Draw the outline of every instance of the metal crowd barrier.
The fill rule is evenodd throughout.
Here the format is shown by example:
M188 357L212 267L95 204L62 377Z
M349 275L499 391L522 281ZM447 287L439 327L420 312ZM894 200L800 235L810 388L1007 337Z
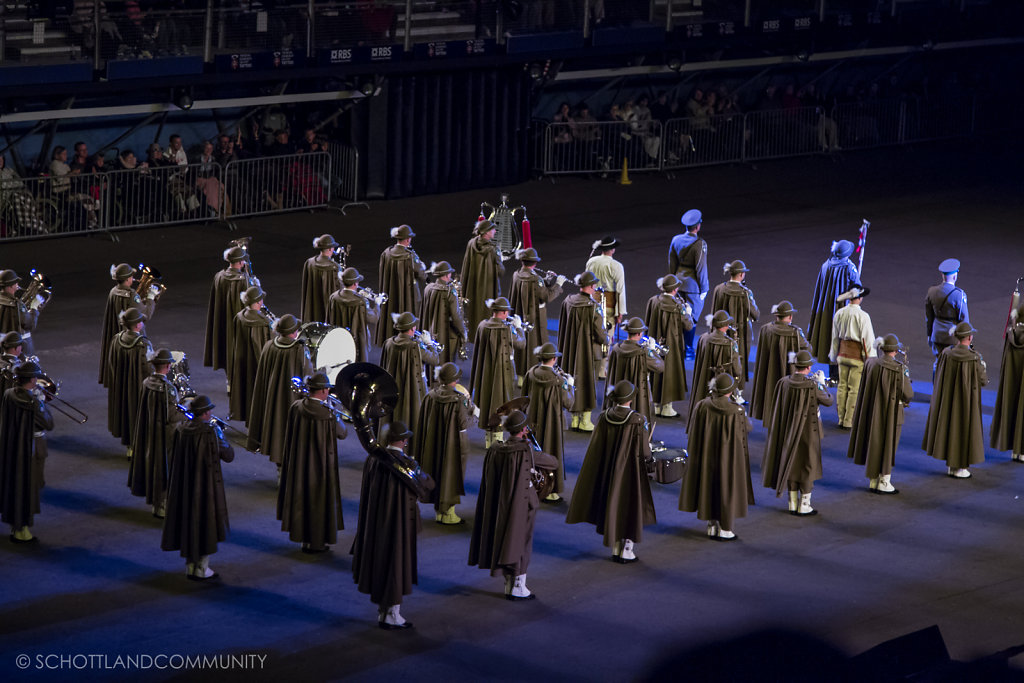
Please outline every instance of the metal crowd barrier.
M326 151L300 154L252 158L229 162L224 171L224 181L226 197L231 206L230 212L225 212L224 216L237 217L250 216L326 207L331 199L331 157Z
M542 172L546 175L584 173L602 173L617 172L627 160L629 171L644 171L661 170L662 128L659 121L648 120L629 122L578 122L549 124L544 130L544 157Z
M106 230L161 225L181 224L219 217L223 200L223 184L221 167L216 163L180 166L143 167L115 170L103 175L101 214L97 228Z
M638 132L633 124L622 122L548 123L533 134L541 148L535 153L534 168L544 175L599 173L603 175L620 170L623 159L629 160L629 171L662 170L798 156L845 149L859 149L972 136L976 131L1006 127L1005 118L979 110L974 97L964 97L933 101L912 98L840 104L828 110L818 107L754 111L741 115L670 119L663 127L656 121Z

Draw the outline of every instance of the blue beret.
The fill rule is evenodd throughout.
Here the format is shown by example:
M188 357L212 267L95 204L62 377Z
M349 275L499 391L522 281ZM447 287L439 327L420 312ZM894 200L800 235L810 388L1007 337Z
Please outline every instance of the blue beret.
M939 264L938 270L944 274L958 272L960 268L960 261L954 258L950 258L945 260Z
M685 226L690 227L702 222L702 212L696 209L691 209L684 213L681 219L681 223Z

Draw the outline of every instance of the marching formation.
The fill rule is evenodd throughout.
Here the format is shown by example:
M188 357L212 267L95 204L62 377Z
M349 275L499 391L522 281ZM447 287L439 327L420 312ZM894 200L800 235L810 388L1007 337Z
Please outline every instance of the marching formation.
M870 493L897 495L892 479L904 410L913 397L905 348L893 333L877 338L863 303L870 294L850 256L864 247L847 241L834 242L816 281L807 333L792 322L797 310L788 299L775 303L754 342L753 323L762 318L741 259L723 264L723 281L711 290L700 210L683 213L684 231L670 241L667 273L655 280L642 317L627 314L624 265L613 257L621 242L610 235L594 242L584 270L571 278L541 268L537 249L502 250L496 237L499 226L483 218L474 225L459 273L447 260L426 265L411 245L416 233L407 224L390 229L394 244L380 255L377 292L362 286L365 277L346 262L352 248L322 234L302 268L300 316L271 314L253 266L250 238L237 239L222 253L226 266L214 276L207 314L203 365L226 372L229 418L219 419L209 398L193 390L185 353L151 346L145 331L164 291L157 270L115 264L103 319L99 381L108 391L107 427L129 458L127 485L164 522L160 548L181 553L189 581L217 579L208 562L228 533L228 509L221 466L235 457L227 432L238 432L246 449L266 456L278 470L277 516L283 532L307 554L327 552L343 529L338 444L353 429L366 453L351 560L355 583L378 607L378 625L387 630L411 628L399 607L416 582L416 536L422 524L418 503L432 504L437 525L460 526L471 425L484 431L486 451L469 540L467 563L501 576L510 602L535 599L526 582L538 509L568 499L566 522L592 524L617 563L634 564L644 527L656 522L651 483L682 481L678 507L706 522L708 539L733 542L737 522L754 502L748 436L758 419L767 431L760 483L786 500L792 516L817 515L810 502L815 482L822 478L822 407L837 406L837 428L851 431L847 456L864 469ZM27 288L13 270L0 271L0 387L0 514L17 545L39 541L31 532L44 483L47 432L55 427L51 407L82 423L85 416L60 407L56 389L33 355L32 334L53 291L47 278L33 271ZM946 463L948 476L963 479L985 458L980 389L988 382L985 362L973 348L966 294L956 284L960 262L950 258L938 266L943 280L926 294L927 335L935 356L934 385L922 449ZM1017 300L1007 323L990 445L1024 463L1024 305ZM564 431L591 434L574 487L565 480ZM685 458L653 439L658 420L684 420L689 448ZM520 261L506 297L501 280L511 258ZM829 376L812 370L816 360L829 365ZM465 387L459 361L470 363ZM557 314L547 310L565 293Z

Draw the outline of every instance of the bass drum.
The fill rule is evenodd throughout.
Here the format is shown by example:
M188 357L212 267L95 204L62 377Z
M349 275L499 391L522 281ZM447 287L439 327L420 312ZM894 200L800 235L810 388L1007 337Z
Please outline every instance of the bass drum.
M311 356L313 356L325 337L335 328L327 323L319 322L309 322L302 325L298 336L309 349Z
M335 384L339 372L346 366L356 362L356 345L350 332L343 328L332 328L318 340L314 356L314 364L317 369L322 370L327 374L332 384Z

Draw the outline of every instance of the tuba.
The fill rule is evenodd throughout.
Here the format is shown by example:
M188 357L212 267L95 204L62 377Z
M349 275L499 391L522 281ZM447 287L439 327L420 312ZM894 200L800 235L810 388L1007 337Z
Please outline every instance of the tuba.
M31 308L34 300L39 296L40 302L34 308L40 311L47 305L52 297L52 284L48 277L34 269L29 272L29 285L23 289L19 295L20 300L27 306Z
M369 455L378 459L422 502L430 502L430 493L435 486L430 476L422 470L413 457L388 449L376 439L371 421L391 415L398 401L398 387L393 377L381 367L370 363L353 363L344 367L338 375L337 382L331 391L350 415L360 442Z
M139 297L144 300L150 298L155 301L159 299L166 290L166 286L161 283L162 277L158 270L140 263L137 270L138 275L138 279L135 284L134 290Z

